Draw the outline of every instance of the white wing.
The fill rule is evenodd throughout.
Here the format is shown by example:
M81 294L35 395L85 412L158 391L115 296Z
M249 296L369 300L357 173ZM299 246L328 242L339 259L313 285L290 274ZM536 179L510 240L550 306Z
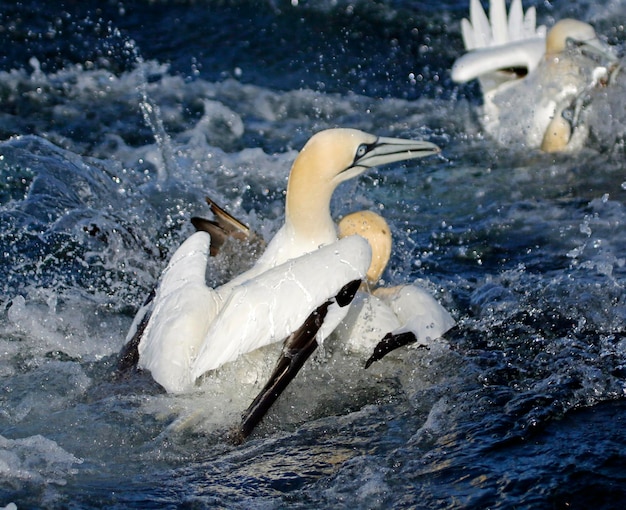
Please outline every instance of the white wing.
M506 11L504 0L493 0L490 5L488 18L479 0L470 0L470 19L463 19L461 23L462 35L466 51L484 48L505 45L512 42L528 39L541 38L545 39L546 31L546 26L536 26L536 12L534 7L530 7L524 14L521 0L514 0L511 4L508 17Z
M463 35L465 44L467 50L484 47L490 45L491 35L491 28L489 20L482 7L479 0L471 0L470 5L470 20L464 19L462 22Z
M499 45L508 43L510 41L509 37L507 15L504 0L491 0L490 7L490 17L492 36L491 41L492 45Z
M507 24L509 41L514 41L521 40L528 37L534 37L534 34L527 34L529 29L534 31L534 20L532 26L526 25L521 0L513 0L510 6L508 22L504 20ZM535 10L533 6L527 10L528 20L529 22L535 18Z
M455 61L452 70L452 77L454 81L461 83L477 78L483 78L488 91L504 82L518 78L512 73L506 77L493 76L502 70L513 68L523 68L530 72L537 66L545 52L545 44L546 30L545 26L536 27L536 10L531 6L525 14L520 0L513 0L507 17L504 0L491 0L488 18L479 0L470 0L470 20L462 19L461 24L462 35L467 53Z
M524 68L529 72L536 68L545 53L545 40L541 38L535 38L512 42L505 45L478 49L465 54L454 62L451 72L452 78L456 83L462 83L510 68Z
M204 232L197 232L188 238L174 254L163 275L153 301L153 311L138 347L139 355L139 367L150 371L153 378L169 392L179 392L187 390L194 382L190 375L191 365L199 350L211 322L219 310L220 300L215 292L206 286L205 276L210 244L210 236Z
M235 359L240 355L271 343L283 340L298 328L314 310L334 296L349 282L364 277L371 261L371 250L369 244L359 236L351 236L275 267L239 285L233 289L219 314L207 332L204 344L193 366L192 375L194 379L206 372ZM331 306L320 335L325 335L338 324L347 311Z
M446 309L425 289L412 285L404 285L396 287L377 289L374 294L388 304L394 312L402 326L391 332L394 335L409 332L414 334L418 343L413 345L426 344L440 337L455 325L455 321Z

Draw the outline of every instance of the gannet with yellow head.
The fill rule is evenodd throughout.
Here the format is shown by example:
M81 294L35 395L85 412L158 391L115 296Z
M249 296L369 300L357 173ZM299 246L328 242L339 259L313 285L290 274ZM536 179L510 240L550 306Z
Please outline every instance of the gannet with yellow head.
M521 0L513 0L507 20L504 0L492 0L489 20L478 0L472 0L470 7L470 21L462 20L463 38L468 53L456 60L452 68L452 80L461 83L478 78L483 94L483 124L487 132L502 144L523 143L528 147L551 151L572 150L582 147L587 136L587 127L580 120L582 102L587 92L597 86L606 84L616 64L616 58L610 47L602 42L588 23L566 18L556 23L546 35L545 27L535 28L536 15L532 6L523 16Z
M388 352L403 345L426 346L439 338L454 326L455 322L449 312L423 287L416 284L376 287L390 257L392 242L391 230L383 217L371 211L360 211L345 216L339 223L339 237L344 238L354 235L364 236L372 248L372 261L367 276L368 282L356 296L345 318L335 331L334 336L345 349L356 353L370 355L366 367L374 361L380 359Z
M355 177L372 167L410 159L420 158L440 151L434 144L428 142L375 136L355 129L342 128L325 130L314 135L305 145L296 158L290 172L287 187L284 224L268 244L265 251L250 272L242 275L223 287L220 291L229 292L232 286L289 259L302 255L337 240L336 227L330 213L330 203L333 192L340 183Z
M319 132L309 140L294 162L289 176L284 224L268 245L264 253L253 267L222 286L213 289L206 287L205 274L211 240L208 232L197 232L185 241L173 256L160 282L149 308L144 308L135 320L127 337L127 352L136 353L139 367L150 371L153 378L169 392L182 392L190 389L201 375L264 345L283 340L296 332L314 315L314 327L306 326L305 334L321 343L341 321L360 281L364 277L371 260L371 250L365 239L355 236L338 241L335 227L330 216L330 202L333 191L339 183L356 176L370 167L439 153L438 147L430 142L379 137L352 129L333 129Z
M569 149L581 148L588 135L588 127L580 118L585 93L596 87L605 86L610 82L610 77L617 68L617 58L613 53L612 48L602 42L591 25L574 19L563 19L556 23L548 33L546 41L546 53L537 71L543 75L552 77L551 81L544 79L538 84L547 87L553 86L554 93L551 98L540 103L535 112L535 124L541 126L535 134L529 133L533 141L540 141L540 148L547 152L558 152ZM557 78L560 82L560 87L554 88Z

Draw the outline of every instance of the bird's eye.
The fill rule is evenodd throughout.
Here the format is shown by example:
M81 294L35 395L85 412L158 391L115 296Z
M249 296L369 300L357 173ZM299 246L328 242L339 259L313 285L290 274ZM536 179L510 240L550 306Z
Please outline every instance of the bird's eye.
M368 151L369 150L369 146L366 144L361 144L357 149L356 153L355 158L356 159L363 157Z
M567 37L566 40L566 48L571 51L571 50L575 50L580 49L584 46L584 42L580 40L571 37Z

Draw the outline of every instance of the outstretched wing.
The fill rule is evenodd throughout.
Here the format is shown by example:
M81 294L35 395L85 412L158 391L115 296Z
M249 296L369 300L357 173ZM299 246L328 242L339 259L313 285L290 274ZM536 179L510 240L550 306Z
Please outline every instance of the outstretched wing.
M267 383L243 415L240 425L236 432L234 439L239 442L248 437L267 412L304 365L306 361L318 347L317 336L324 323L331 306L345 307L351 303L361 283L360 279L347 283L335 298L324 303L310 314L301 327L287 338L275 368Z
M504 82L514 80L524 76L529 72L536 68L545 52L546 26L536 26L536 8L530 7L524 14L521 0L513 0L507 17L504 0L491 0L488 18L479 0L470 0L470 18L461 20L462 36L467 53L456 60L452 68L452 79L460 84L480 77L484 91L492 90Z
M430 342L439 338L455 325L455 321L447 310L426 290L414 285L406 285L390 288L380 288L375 291L375 295L387 303L397 316L401 326L388 334L381 340L375 348L372 355L365 364L366 369L374 362L381 359L390 352L402 346L412 344L419 346L428 346Z
M371 259L371 247L361 236L351 236L275 267L233 288L220 312L209 328L202 347L194 363L192 374L194 379L245 353L274 342L281 341L300 328L312 312L336 295L346 283L364 278ZM339 323L345 314L331 310L321 328L325 334Z
M220 308L220 300L213 289L208 288L205 282L206 266L209 254L210 236L204 232L196 232L185 241L174 254L162 277L152 304L152 312L138 344L139 367L150 371L153 378L169 392L179 392L187 390L195 382L190 376L191 365L205 337L207 329Z
M470 18L461 20L461 27L464 44L467 51L505 45L514 42L536 38L546 39L546 27L542 25L537 28L536 24L536 11L533 5L524 14L521 0L513 0L507 17L506 9L504 0L491 0L488 18L479 0L470 0Z
M453 80L458 83L463 83L478 78L487 78L491 75L499 73L498 77L493 77L492 80L503 82L507 78L516 79L524 76L529 72L536 68L545 52L545 40L538 38L512 42L502 46L488 47L472 51L457 59L453 65L451 72Z

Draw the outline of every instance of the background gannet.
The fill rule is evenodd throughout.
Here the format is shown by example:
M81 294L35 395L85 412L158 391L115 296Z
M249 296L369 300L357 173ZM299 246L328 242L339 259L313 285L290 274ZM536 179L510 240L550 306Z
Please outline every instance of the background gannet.
M403 285L387 288L379 288L370 293L370 287L378 282L390 258L392 240L391 231L386 221L379 215L370 211L360 211L345 216L339 223L339 236L342 240L358 237L366 239L372 250L371 262L367 270L367 281L355 295L347 314L332 335L333 343L339 344L344 350L368 356L365 368L375 361L379 360L392 350L407 344L424 345L440 337L455 325L454 319L426 290L414 285ZM305 325L286 340L284 348L268 381L243 415L235 436L239 441L250 434L318 346L314 333L319 327L315 320L324 308L322 307L309 316Z
M545 27L535 28L535 13L532 7L523 16L520 0L513 0L507 21L503 0L493 0L488 20L479 2L475 0L470 5L470 21L462 20L463 39L468 52L454 62L451 78L460 83L478 78L483 95L483 125L488 133L502 144L520 143L547 151L558 151L581 148L587 136L587 129L579 117L586 94L596 86L605 84L617 61L610 47L599 40L593 28L584 22L568 19L557 22L545 37Z
M549 114L547 127L532 135L533 141L540 138L541 142L540 148L547 152L556 152L571 148L581 148L588 134L588 127L581 119L581 111L585 106L585 94L595 87L608 85L612 74L617 67L617 59L611 48L600 40L591 25L574 19L565 19L556 23L548 33L546 41L546 54L536 72L551 77L551 81L541 80L547 87L559 80L561 84L560 90L555 90L552 101L545 105L546 111L535 115L535 121L538 126L546 122L539 117ZM539 107L536 112L542 112Z
M461 19L462 36L467 53L455 61L451 71L453 80L462 83L475 79L479 80L483 94L497 88L503 84L520 79L537 67L545 52L546 26L536 26L536 10L532 5L524 14L521 0L513 0L507 17L504 0L492 0L488 18L479 0L470 0L470 19Z
M136 344L139 368L150 370L153 378L169 392L181 392L191 388L199 376L245 353L271 343L283 340L298 329L311 313L328 303L319 331L314 332L320 342L335 328L347 311L346 304L338 305L336 297L344 286L364 277L371 258L369 244L357 236L339 241L330 214L331 195L338 184L361 173L372 166L425 156L439 151L437 146L429 142L377 137L354 129L334 129L320 132L313 136L298 155L291 170L287 191L285 223L268 245L264 254L251 269L216 289L210 289L204 280L211 239L207 232L195 232L174 254L160 282L151 306L152 312L142 307L128 334L127 359L131 359Z

